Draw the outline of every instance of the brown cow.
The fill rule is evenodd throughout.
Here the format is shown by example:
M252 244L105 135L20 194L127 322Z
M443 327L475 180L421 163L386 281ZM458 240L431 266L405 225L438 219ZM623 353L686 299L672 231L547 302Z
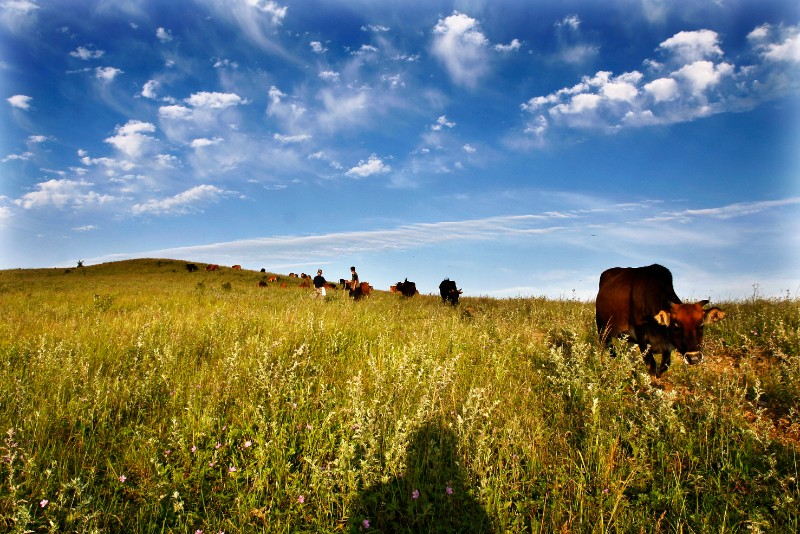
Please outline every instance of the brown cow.
M206 271L214 271L218 270L219 266L220 265L214 264L208 264L206 267Z
M266 287L269 285L263 280L262 280L258 282L258 287Z
M267 281L270 282L278 282L279 280L277 276L275 275L273 275L269 277Z
M670 367L672 349L677 349L688 364L699 363L702 359L701 349L704 325L716 323L725 317L725 312L716 307L704 309L709 301L703 300L693 304L683 304L674 292L671 271L660 265L655 264L647 267L633 268L611 268L601 274L596 302L596 321L599 334L610 348L612 338L627 335L630 342L638 345L650 374L659 377ZM662 353L660 366L656 366L654 353Z
M359 300L362 298L369 296L372 289L368 282L362 282L354 289L349 289L349 296L354 298L354 300Z
M241 270L241 265L236 264L238 265L234 265L230 268L233 270Z

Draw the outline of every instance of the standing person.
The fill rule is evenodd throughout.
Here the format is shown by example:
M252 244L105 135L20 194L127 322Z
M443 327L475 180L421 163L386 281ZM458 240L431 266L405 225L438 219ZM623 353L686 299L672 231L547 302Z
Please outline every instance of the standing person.
M351 265L350 271L351 269L351 290L355 290L359 283L359 277L355 267Z
M325 286L326 282L325 278L322 276L323 270L319 269L316 276L313 278L314 292L313 296L315 299L324 298L326 294Z

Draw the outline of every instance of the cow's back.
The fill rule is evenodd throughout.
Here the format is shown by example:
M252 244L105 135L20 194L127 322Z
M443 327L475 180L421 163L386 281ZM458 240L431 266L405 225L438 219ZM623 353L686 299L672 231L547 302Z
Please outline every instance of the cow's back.
M668 268L655 264L647 267L631 268L623 268L617 267L606 270L601 274L596 302L596 320L599 333L614 336L620 334L634 335L634 327L649 322L661 309L668 309L670 302L681 303L672 286L672 276Z

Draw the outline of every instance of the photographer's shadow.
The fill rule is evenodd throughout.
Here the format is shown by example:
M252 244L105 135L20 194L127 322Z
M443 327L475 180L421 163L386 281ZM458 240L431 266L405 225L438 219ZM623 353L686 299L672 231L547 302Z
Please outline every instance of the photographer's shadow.
M490 521L484 509L470 494L467 479L457 460L457 440L454 432L438 421L427 421L412 435L406 454L406 469L404 474L393 478L387 482L374 485L361 491L351 509L350 518L350 532L412 532L416 533L437 532L486 533L493 532Z

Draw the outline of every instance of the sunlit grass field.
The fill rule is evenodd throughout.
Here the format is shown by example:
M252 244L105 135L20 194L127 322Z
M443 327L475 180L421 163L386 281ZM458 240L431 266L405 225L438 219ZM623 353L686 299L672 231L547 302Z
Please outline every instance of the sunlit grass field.
M408 299L382 290L357 303L338 290L319 302L294 279L258 287L267 274L250 271L187 272L184 261L136 260L72 269L0 270L0 531L21 532L593 532L793 532L800 530L799 464L800 418L800 302L792 297L719 303L729 316L706 331L705 363L687 367L678 360L659 381L648 376L638 351L618 342L616 359L602 350L595 331L593 302L524 298L501 300L465 296L458 307L443 306L438 296L421 295Z

